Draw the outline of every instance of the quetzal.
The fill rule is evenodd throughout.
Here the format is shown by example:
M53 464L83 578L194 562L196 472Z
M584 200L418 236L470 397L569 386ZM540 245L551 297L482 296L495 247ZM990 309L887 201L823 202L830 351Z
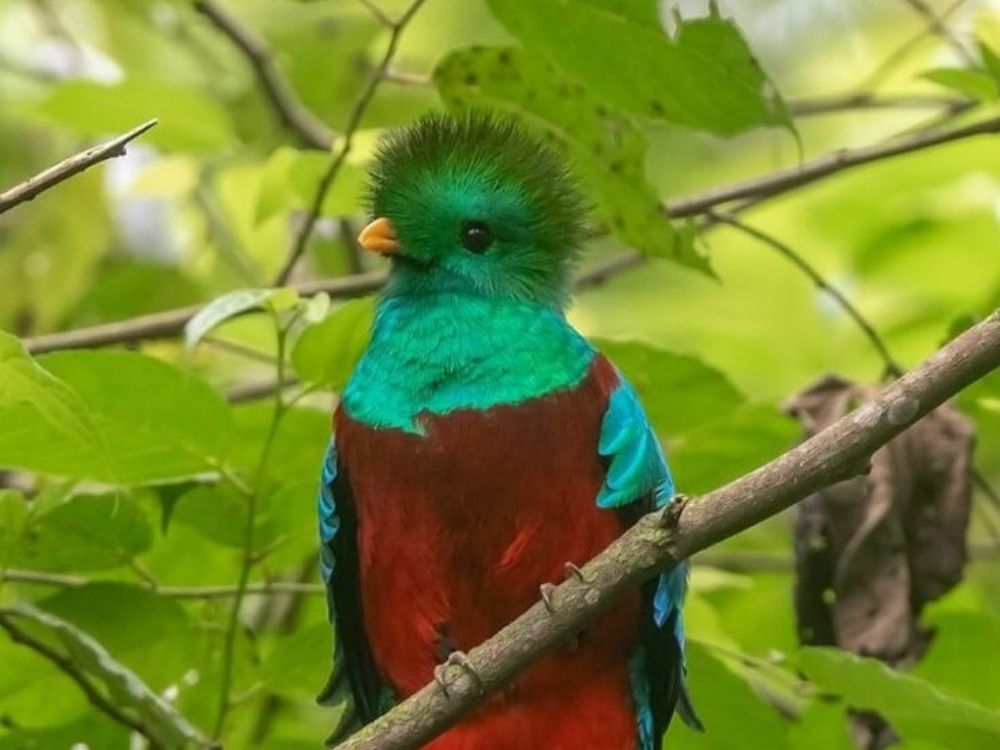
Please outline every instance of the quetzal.
M337 638L335 673L348 676L358 717L366 723L430 681L443 663L453 663L530 607L549 586L602 550L642 514L670 502L674 486L663 453L634 392L622 375L569 324L564 315L571 269L582 240L585 203L558 154L509 119L477 112L463 116L430 115L380 143L369 182L373 220L358 237L361 246L391 258L391 272L377 305L371 340L343 392L323 469L319 505L322 567ZM519 679L426 747L436 750L654 750L675 709L694 727L700 726L686 694L681 606L686 585L685 565L626 597L567 646L534 664ZM332 677L319 700L331 700L339 680Z

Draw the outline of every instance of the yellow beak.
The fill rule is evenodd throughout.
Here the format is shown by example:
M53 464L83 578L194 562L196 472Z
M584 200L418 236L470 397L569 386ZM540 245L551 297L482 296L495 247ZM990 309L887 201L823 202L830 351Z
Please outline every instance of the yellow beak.
M370 222L360 233L358 237L359 244L366 250L385 255L392 255L397 253L400 249L392 224L387 218L379 217Z

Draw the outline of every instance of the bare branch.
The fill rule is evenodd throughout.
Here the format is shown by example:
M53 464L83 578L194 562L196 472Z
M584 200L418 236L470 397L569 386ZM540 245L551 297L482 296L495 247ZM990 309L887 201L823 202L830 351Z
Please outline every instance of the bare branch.
M159 122L153 119L108 142L88 149L70 157L0 194L0 215L20 204L32 200L43 192L99 163L114 157L125 155L127 144L152 128Z
M976 103L956 96L908 95L879 95L873 92L868 91L858 93L818 98L790 100L787 105L790 112L797 117L815 116L857 110L909 110L942 109L948 112L965 108L970 104Z
M847 297L832 285L801 255L788 245L766 232L744 222L732 214L713 209L709 214L721 222L737 229L770 247L788 260L812 280L816 287L831 297L842 310L855 322L874 348L882 361L887 374L897 377L902 373L902 369L891 356L885 343L874 327L860 312Z
M199 305L136 317L128 320L69 331L43 335L23 340L29 353L36 354L57 350L77 348L87 348L169 338L180 334L189 320L203 308ZM303 297L325 292L335 299L348 299L365 295L378 289L384 284L385 274L378 272L302 283L292 285Z
M310 207L294 239L293 246L273 283L277 286L284 284L290 276L296 264L304 252L318 220L327 195L352 148L354 134L361 122L396 52L399 40L408 23L426 0L413 0L400 19L390 25L391 33L387 48L379 65L371 76L365 89L356 103L351 113L343 136L336 153L319 182Z
M671 218L682 218L707 213L709 209L727 203L744 199L760 200L781 194L844 170L949 143L983 135L1000 134L1000 117L994 117L961 127L925 131L903 138L854 149L841 149L795 167L776 171L771 174L718 188L693 196L668 202L665 211Z
M914 370L892 383L877 397L767 465L689 504L681 514L649 514L584 567L583 579L571 578L550 592L556 607L552 613L540 602L492 638L469 653L469 661L480 679L474 679L463 669L451 670L448 697L432 682L342 744L340 750L407 750L418 747L450 726L534 661L592 620L626 591L682 560L781 511L815 491L863 471L873 452L965 387L1000 366L1000 313L998 309L986 320L965 332Z
M74 575L56 574L40 571L8 569L0 575L0 581L9 581L26 584L64 588L78 588L94 583L89 579ZM157 587L143 586L162 596L181 599L204 599L227 598L234 596L237 591L236 585L211 585L209 586L161 586ZM265 581L248 583L245 593L249 595L267 596L281 594L296 594L325 595L325 587L321 584L312 584L287 581Z
M918 47L922 41L933 33L933 29L925 25L918 33L907 40L877 66L862 82L859 88L865 90L874 88L881 84L888 76L894 70ZM938 16L938 20L942 22L966 4L967 0L955 0L952 4L943 10Z
M1000 132L1000 116L962 127L928 132L866 147L839 150L793 168L670 201L663 208L672 219L708 214L712 208L735 201L744 200L734 211L751 206L824 178L855 167L973 137ZM172 337L179 334L188 320L201 307L191 307L78 330L44 335L25 340L29 351L35 354L59 349L101 346ZM324 291L336 298L356 297L377 290L384 282L384 274L371 273L361 275L292 285L302 294L309 295ZM583 273L577 279L577 289L596 285L621 271L643 262L645 256L632 252L611 260L607 264ZM290 269L296 260L290 255L285 267Z
M334 133L302 103L278 69L272 53L265 43L229 11L212 0L195 0L194 9L203 15L238 48L251 64L261 86L281 124L295 135L304 145L321 150L328 150L333 143Z
M5 612L0 612L0 628L6 631L13 642L26 646L53 664L78 686L93 706L117 723L143 736L152 743L153 747L159 747L154 738L149 735L145 727L131 716L122 711L102 694L72 660L66 657L42 641L30 635L13 624L10 617Z
M394 24L391 18L385 14L385 12L371 0L359 0L372 15L383 25L391 28Z
M965 64L972 68L980 68L979 62L969 51L963 43L924 0L902 0L908 5L926 21L928 29L946 41L961 58Z

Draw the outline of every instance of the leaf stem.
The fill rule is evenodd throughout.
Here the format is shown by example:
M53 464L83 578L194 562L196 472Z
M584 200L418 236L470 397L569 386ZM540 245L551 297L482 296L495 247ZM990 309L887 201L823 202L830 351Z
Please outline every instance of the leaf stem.
M282 398L282 393L286 371L286 349L288 333L295 317L283 326L277 313L272 312L277 332L277 388L274 394L274 406L269 427L254 475L252 484L249 488L231 472L223 473L246 496L247 508L241 566L225 635L219 704L212 736L215 740L221 737L229 710L232 706L231 693L235 648L240 621L240 612L248 587L253 566L257 560L254 552L256 515L258 507L257 501L262 487L264 474L282 418L287 410Z

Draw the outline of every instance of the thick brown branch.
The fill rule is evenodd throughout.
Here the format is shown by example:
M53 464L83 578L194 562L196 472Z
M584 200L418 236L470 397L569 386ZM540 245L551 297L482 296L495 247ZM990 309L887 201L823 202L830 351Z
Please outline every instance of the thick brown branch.
M43 192L103 161L126 154L127 144L155 126L158 121L153 119L116 138L101 145L95 146L68 158L0 194L0 215L20 204L32 200Z
M474 679L461 668L451 669L448 697L433 682L338 747L342 750L400 750L416 748L446 729L542 655L582 628L626 591L660 571L791 506L810 493L863 471L874 451L968 385L1000 366L1000 309L889 386L877 397L809 440L757 470L689 504L668 529L661 514L648 515L585 567L582 580L571 578L551 592L556 609L551 614L541 602L468 655L480 679Z
M413 0L400 19L390 25L391 33L383 58L370 78L366 87L351 112L342 140L337 148L337 152L331 161L317 186L311 205L294 239L293 245L284 263L276 276L274 284L278 287L287 281L306 248L317 223L326 197L346 159L352 147L354 135L360 124L379 86L395 55L399 40L408 23L426 0Z
M251 64L261 86L281 124L290 131L305 145L315 149L328 150L334 139L334 133L300 101L278 69L272 53L266 44L229 11L212 0L197 0L194 4L194 9L203 15L238 48Z
M25 340L25 346L33 355L50 351L77 348L87 348L167 338L179 335L189 320L202 309L201 305L183 308L141 316L127 320L64 332L43 335ZM311 296L325 291L334 299L349 299L371 293L383 285L385 277L383 273L374 272L358 275L297 284L292 286L303 296Z

